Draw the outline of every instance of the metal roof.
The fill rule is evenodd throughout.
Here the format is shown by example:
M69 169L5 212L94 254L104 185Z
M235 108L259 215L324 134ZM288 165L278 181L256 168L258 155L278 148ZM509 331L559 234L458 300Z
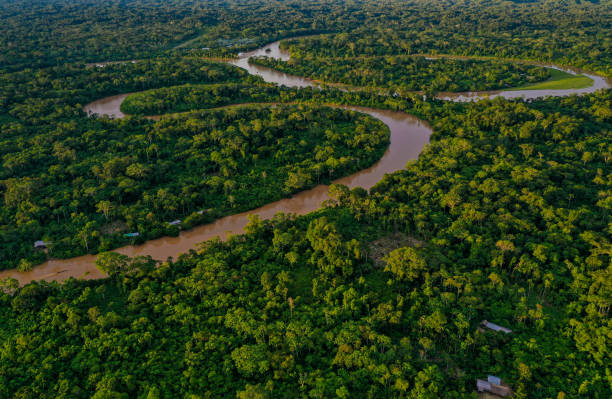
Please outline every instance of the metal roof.
M513 331L509 329L501 326L494 323L489 322L485 320L484 320L482 324L488 328L493 330L496 331L501 331L505 333L510 333Z

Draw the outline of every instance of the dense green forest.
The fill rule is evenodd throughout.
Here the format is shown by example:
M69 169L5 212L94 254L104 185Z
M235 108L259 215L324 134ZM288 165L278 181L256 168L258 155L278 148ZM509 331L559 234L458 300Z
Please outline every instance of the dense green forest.
M609 1L349 0L0 0L0 253L0 269L32 267L46 258L101 252L95 263L108 279L19 284L13 279L0 280L0 399L81 398L107 399L206 398L477 398L475 379L497 375L513 389L513 398L609 398L612 391L612 319L612 91L526 101L498 99L463 103L446 102L401 91L392 96L380 88L432 91L516 85L547 78L547 71L510 60L553 62L612 76L612 5ZM368 190L332 185L329 199L318 211L302 216L279 214L269 221L253 217L243 234L205 242L177 259L129 258L106 250L180 231L170 221L180 218L184 229L260 205L373 164L389 144L388 129L378 120L336 105L356 105L403 111L428 122L434 133L419 157ZM257 60L293 73L369 88L354 90L274 87L238 68L218 61L270 41L317 34L287 42L294 57L291 63ZM131 92L120 108L129 115L122 119L86 115L82 106L98 98ZM425 53L499 58L485 61L426 60ZM482 327L483 319L513 330L507 334ZM49 242L49 254L31 248L39 238ZM95 66L86 63L113 60L136 60ZM122 234L137 231L142 234L132 241Z
M87 66L83 64L68 64L56 67L37 69L27 69L12 73L0 74L0 110L3 116L10 117L21 125L39 125L43 123L56 124L59 120L78 116L83 104L109 95L187 83L250 82L258 81L243 70L224 64L186 57L163 57L132 63L109 64L104 67ZM10 135L10 131L3 130L3 137ZM69 113L63 119L61 113Z
M378 159L388 144L388 132L382 123L351 111L307 106L279 106L238 108L185 115L156 122L139 119L120 121L96 118L84 130L69 122L51 136L34 136L39 148L5 153L3 157L6 176L1 180L4 190L1 225L6 244L0 253L0 263L6 267L14 267L16 261L30 253L34 262L44 253L31 251L34 241L42 239L49 244L49 256L62 258L112 249L130 242L123 233L139 232L138 242L163 235L178 234L178 227L169 225L169 221L185 218L182 227L189 228L229 213L235 213L263 205L318 183L362 169ZM22 259L19 265L22 269L31 268L30 261ZM203 209L209 210L204 214L197 213Z
M291 50L291 61L283 61L266 57L250 58L250 62L299 76L303 76L329 83L340 83L353 86L390 88L407 91L439 91L454 92L491 90L516 87L545 80L550 77L550 72L545 68L506 62L451 59L447 58L433 59L417 56L356 57L348 58L334 58L304 57ZM285 42L280 42L282 47Z
M23 71L0 75L0 132L0 191L2 198L0 210L0 269L9 268L21 264L24 269L45 259L45 253L32 251L33 242L47 236L58 243L56 256L72 256L97 247L103 234L95 219L102 220L91 195L110 196L110 187L104 195L96 189L105 183L104 173L118 174L122 164L121 173L129 187L144 176L126 176L128 165L122 165L129 160L145 168L156 162L150 151L146 151L147 162L139 161L138 156L124 157L139 147L143 151L154 145L152 121L116 121L86 117L81 105L97 98L122 92L163 86L173 83L251 81L246 72L228 65L188 58L178 59L172 57L134 63L108 65L104 68L88 67L82 64ZM94 246L90 247L91 237L78 239L80 233L99 236ZM142 191L148 186L151 190L157 183L152 179L135 192ZM126 147L128 137L140 143L137 147ZM110 165L120 157L126 158L114 166ZM111 136L118 141L114 144L108 140ZM111 248L121 243L114 239ZM109 198L98 198L105 202Z
M466 21L466 14L455 12L451 15L444 15L443 21L429 21L426 17L407 27L403 18L378 25L365 25L352 31L291 41L291 49L296 55L311 58L335 58L368 57L391 55L447 54L463 56L486 56L507 59L532 60L581 67L611 76L610 42L609 31L612 27L611 6L601 8L601 16L587 15L595 9L589 8L574 21L569 21L570 9L567 15L546 15L547 9L542 10L544 14L538 17L544 20L548 18L554 19L556 29L537 25L528 30L525 25L533 22L529 16L512 16L512 12L505 14L501 13L494 18L487 13L495 13L494 8L485 8L484 15L478 11ZM582 30L578 32L566 24L581 26ZM572 35L574 42L566 42L565 35ZM505 26L499 26L500 18L508 20L500 22ZM478 27L471 25L479 23ZM587 21L580 20L587 17Z
M121 111L128 114L155 115L187 111L197 109L219 107L238 103L269 102L285 102L289 99L301 95L297 90L286 90L275 85L231 84L218 84L216 85L190 85L166 87L130 94L121 104Z
M121 255L104 255L97 263L112 276L106 281L33 284L3 298L1 335L4 343L0 360L2 393L19 392L19 397L295 397L472 397L474 379L491 372L512 383L516 397L607 397L610 386L604 372L609 361L608 317L610 272L609 237L610 159L611 95L607 92L580 98L552 99L526 104L501 100L471 104L438 104L428 111L436 130L431 146L406 170L387 177L370 193L336 187L330 208L296 219L284 216L265 222L253 220L244 236L236 236L226 243L212 241L174 263L157 265L149 259L125 260ZM387 248L389 252L378 264L373 247L380 238L413 235L421 244ZM482 319L493 320L514 330L509 335L476 329ZM421 105L406 109L415 113Z
M300 0L174 0L170 1L150 0L2 0L0 4L0 22L5 29L0 31L0 70L59 65L67 61L91 62L146 57L175 49L178 53L206 47L206 55L228 56L273 40L305 34L330 32L343 33L335 39L343 44L343 50L331 45L329 51L341 57L346 50L365 55L444 53L537 60L581 67L612 76L612 43L609 33L612 29L612 8L609 1L594 2L567 0L550 0L529 2L490 0L414 0L406 1L369 0L365 1L323 0L304 1Z

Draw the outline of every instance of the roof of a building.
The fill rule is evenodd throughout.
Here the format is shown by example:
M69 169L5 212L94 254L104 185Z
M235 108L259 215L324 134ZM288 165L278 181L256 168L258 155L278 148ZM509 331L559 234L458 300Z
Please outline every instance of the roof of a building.
M481 379L477 379L477 388L478 392L486 391L490 391L491 389L491 384L487 381Z
M494 323L489 322L486 320L485 319L482 323L482 325L486 327L495 331L501 331L505 333L510 333L513 331L509 329L501 326Z
M499 396L504 397L512 395L512 389L506 384L502 384L501 379L498 377L489 375L487 381L480 379L476 379L477 391L480 392L489 392L495 395Z
M37 240L36 242L35 240L34 246L35 248L42 247L46 247L46 243L45 242L41 240Z
M501 385L501 378L492 375L488 375L487 380L490 383L494 384Z

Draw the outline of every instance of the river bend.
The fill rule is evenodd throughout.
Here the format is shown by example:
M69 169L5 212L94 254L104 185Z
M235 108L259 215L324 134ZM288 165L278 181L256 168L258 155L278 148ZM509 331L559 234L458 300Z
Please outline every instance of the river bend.
M221 218L212 223L196 227L187 231L182 231L178 237L164 237L148 241L141 245L118 248L114 251L129 256L149 255L156 259L165 260L169 257L176 258L179 254L187 252L201 242L218 236L224 239L228 233L235 234L241 233L248 222L247 215L257 214L263 219L271 218L280 212L302 215L317 210L328 197L328 186L320 185L287 198L280 200L250 211ZM391 173L404 168L408 161L416 159L424 146L428 143L432 130L426 123L413 116L400 112L352 106L342 107L365 113L380 120L390 128L390 145L380 160L371 167L333 182L353 187L371 188L375 184L387 173ZM90 279L105 277L94 265L96 257L92 254L68 259L51 259L27 272L20 272L13 270L0 271L0 279L7 277L16 278L22 285L34 280L54 280L61 281L70 277ZM248 63L248 57L265 55L288 61L289 53L280 49L278 40L252 52L240 54L238 58L229 63L245 69L251 74L262 77L266 82L293 87L319 87L318 83L306 78L287 74L261 66ZM604 78L595 75L585 74L594 81L593 86L583 89L561 90L533 90L457 93L442 93L439 98L452 101L474 101L479 99L496 97L532 99L545 96L563 96L590 93L610 86ZM93 102L84 107L87 113L120 118L124 116L119 107L129 93L104 98ZM563 69L571 73L578 73L579 71Z

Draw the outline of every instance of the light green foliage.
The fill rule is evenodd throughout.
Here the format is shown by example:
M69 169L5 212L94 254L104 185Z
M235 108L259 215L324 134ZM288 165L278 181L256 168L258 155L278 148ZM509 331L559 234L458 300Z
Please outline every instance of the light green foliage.
M552 69L550 78L545 81L538 83L520 86L513 89L527 90L547 90L570 89L577 89L589 87L593 84L593 80L587 76L581 75L575 75L562 71Z
M255 374L263 374L269 369L270 365L267 359L268 355L265 345L259 344L261 345L246 345L236 349L232 352L231 356L238 371L248 376Z
M201 8L188 2L124 1L99 14L109 2L26 2L19 0L0 5L0 69L15 71L0 75L0 263L44 260L45 252L31 250L34 239L71 235L56 254L101 250L121 243L102 239L123 226L107 223L121 215L130 228L155 236L172 216L187 214L183 226L205 222L193 211L214 197L234 212L244 203L253 204L253 187L262 187L262 202L294 188L371 164L386 146L386 130L369 118L319 105L323 103L350 104L401 110L423 117L435 131L419 159L385 178L369 191L333 186L329 206L305 216L276 215L272 220L252 219L244 235L208 241L171 263L103 253L97 265L112 278L99 280L68 280L62 283L34 282L18 288L15 280L0 280L0 398L455 398L475 398L474 380L493 373L511 385L517 398L608 398L610 353L611 175L612 92L526 102L499 100L460 105L365 91L268 89L265 97L310 104L206 111L153 122L137 117L115 120L84 117L80 105L104 95L192 83L223 83L217 94L202 85L145 93L142 98L161 98L153 108L194 110L199 100L209 108L238 93L251 99L264 89L234 90L228 82L249 83L238 69L196 59L206 51L183 50L156 60L94 69L64 62L84 57L146 54L193 34L202 35L191 43L215 46L214 54L225 55L263 40L299 32L327 30L338 32L316 49L316 56L345 57L435 52L536 59L586 67L610 74L610 9L608 3L474 1L453 3L432 1L352 2L222 2ZM389 251L385 266L373 263L368 242L405 235L423 244ZM369 146L369 160L343 166L342 159ZM484 319L512 329L510 334L480 328ZM280 178L273 171L291 165Z
M409 247L404 247L392 251L386 258L386 263L385 270L394 274L397 279L411 281L417 280L427 268L425 261L419 253L417 249Z

